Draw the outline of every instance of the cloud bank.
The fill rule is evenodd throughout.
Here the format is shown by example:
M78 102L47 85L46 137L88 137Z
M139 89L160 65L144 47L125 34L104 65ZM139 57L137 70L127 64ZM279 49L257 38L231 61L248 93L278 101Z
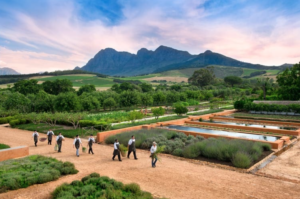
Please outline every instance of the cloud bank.
M287 4L283 1L274 2L267 0L263 2L255 0L251 1L239 0L235 1L205 0L145 0L141 1L135 0L106 1L86 0L43 0L39 1L29 0L18 1L12 0L5 2L0 2L0 66L10 67L21 73L31 73L36 72L72 69L76 66L82 66L100 50L109 47L114 48L119 51L128 51L134 53L142 47L154 50L160 45L164 45L198 54L208 49L244 61L269 65L280 65L284 63L294 63L299 62L300 54L299 48L300 22L299 3Z

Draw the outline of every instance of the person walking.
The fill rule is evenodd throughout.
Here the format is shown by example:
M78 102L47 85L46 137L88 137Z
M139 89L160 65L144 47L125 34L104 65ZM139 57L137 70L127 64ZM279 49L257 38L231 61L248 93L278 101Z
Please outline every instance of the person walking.
M119 143L117 139L115 139L114 146L114 150L112 159L113 161L116 155L118 156L118 160L121 161L122 161L120 155Z
M92 147L93 143L95 143L95 139L94 139L92 134L91 134L88 140L89 152L88 150L89 155L90 153L94 154Z
M48 145L52 145L52 137L54 134L52 130L50 128L49 131L47 133L48 141Z
M39 135L37 131L35 130L32 136L34 138L34 142L36 148L37 146L37 144Z
M64 141L64 136L61 135L61 132L58 133L60 134L56 137L56 141L58 146L58 152L61 152L62 144L63 139Z
M157 150L157 146L156 142L153 142L152 146L150 150L151 155L150 156L152 159L152 167L155 168L156 166L157 158L155 154L156 150Z
M76 150L76 154L78 158L79 156L79 149L81 145L82 147L82 143L80 137L79 139L79 135L76 135L76 136L73 143L73 149L75 145Z
M136 156L135 140L135 139L134 135L132 135L131 138L128 143L128 153L127 158L131 158L130 157L131 152L133 152L134 155L134 159L137 160L138 158Z

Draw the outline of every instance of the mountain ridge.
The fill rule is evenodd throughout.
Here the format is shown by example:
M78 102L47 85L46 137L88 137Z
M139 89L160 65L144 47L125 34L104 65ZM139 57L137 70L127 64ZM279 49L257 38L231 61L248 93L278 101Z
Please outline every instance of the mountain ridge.
M14 75L21 74L19 73L13 69L12 68L4 67L2 68L0 68L0 75Z
M280 66L268 66L243 62L209 50L206 51L197 55L193 55L188 52L161 45L153 51L145 48L142 48L134 54L124 51L117 51L112 48L106 48L101 50L82 67L76 67L77 71L78 69L92 72L96 72L108 75L121 76L131 76L154 73L177 69L188 68L199 68L211 65L219 65L235 67L267 70L274 69L283 69L289 66L289 64L284 64Z

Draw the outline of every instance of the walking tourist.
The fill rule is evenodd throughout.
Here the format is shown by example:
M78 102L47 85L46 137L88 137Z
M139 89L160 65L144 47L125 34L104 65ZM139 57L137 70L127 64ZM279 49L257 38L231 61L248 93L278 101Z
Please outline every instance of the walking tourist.
M114 150L112 159L113 161L116 155L118 156L118 160L121 161L122 161L120 156L120 152L119 143L117 139L115 139L114 146Z
M133 152L134 156L134 159L137 160L138 158L136 156L135 140L135 138L132 134L131 138L128 143L128 153L127 158L131 158L130 157L131 152Z
M82 144L81 140L77 134L76 137L74 140L73 145L73 149L75 145L76 150L76 154L78 158L79 156L79 152L80 144L82 147Z
M48 145L52 145L52 137L54 134L52 130L50 128L48 132L47 131L48 141Z
M34 138L34 142L36 148L37 146L37 144L39 135L37 131L35 130L32 136Z
M150 156L152 159L152 167L155 168L156 167L157 157L155 154L156 150L157 150L157 146L156 142L153 142L153 144L150 150L151 154Z
M95 143L95 139L94 139L92 134L91 134L88 140L89 152L88 150L89 155L90 153L94 154L92 147L93 143Z
M58 152L61 152L62 142L64 140L64 136L61 135L61 132L58 133L60 134L56 137L56 141L58 146Z

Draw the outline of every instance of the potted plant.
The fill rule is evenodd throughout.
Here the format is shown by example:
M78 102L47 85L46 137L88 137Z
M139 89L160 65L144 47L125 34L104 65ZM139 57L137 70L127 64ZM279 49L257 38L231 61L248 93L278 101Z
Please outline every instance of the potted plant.
M122 156L122 157L126 157L126 153L128 150L128 148L122 144L120 144L119 149Z
M82 152L85 153L86 151L86 147L82 147Z

